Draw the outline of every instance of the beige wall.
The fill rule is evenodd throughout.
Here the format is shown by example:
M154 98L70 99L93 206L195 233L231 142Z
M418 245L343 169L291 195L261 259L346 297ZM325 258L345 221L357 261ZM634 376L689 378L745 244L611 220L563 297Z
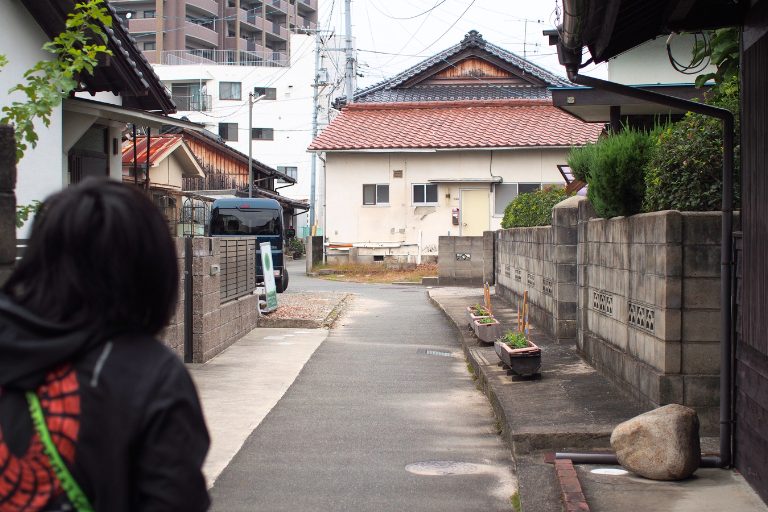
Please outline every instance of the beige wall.
M162 184L172 186L181 190L182 184L182 180L183 168L175 154L172 154L158 163L157 167L153 166L150 170L150 183L157 185Z
M423 230L423 246L433 246L436 253L439 236L460 234L460 226L453 225L451 218L452 208L460 208L460 189L491 189L490 183L441 183L438 187L438 205L416 207L412 204L411 184L426 183L431 179L489 179L493 175L502 177L505 183L562 183L563 179L555 165L565 163L564 157L568 149L537 149L510 150L444 151L425 153L328 153L326 158L327 202L327 222L325 234L330 242L346 243L371 242L401 242L415 245L399 252L415 254L419 230ZM388 206L363 206L363 184L389 184L390 201ZM501 217L492 217L494 198L491 193L490 212L490 229L500 229ZM394 170L403 170L403 178L392 178Z

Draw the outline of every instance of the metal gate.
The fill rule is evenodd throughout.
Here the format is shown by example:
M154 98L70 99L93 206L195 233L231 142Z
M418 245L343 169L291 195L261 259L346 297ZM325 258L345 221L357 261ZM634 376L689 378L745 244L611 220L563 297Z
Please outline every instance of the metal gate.
M220 293L221 303L226 302L251 293L256 288L256 268L257 244L256 237L220 237Z

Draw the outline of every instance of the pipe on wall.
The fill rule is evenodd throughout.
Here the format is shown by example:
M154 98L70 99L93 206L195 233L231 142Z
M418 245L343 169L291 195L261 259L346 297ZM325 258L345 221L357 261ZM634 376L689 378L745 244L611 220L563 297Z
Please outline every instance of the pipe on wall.
M733 186L734 162L734 115L728 110L620 84L578 74L578 66L570 65L566 67L569 80L576 84L674 108L681 109L720 119L723 123L723 179L722 202L721 265L721 308L720 329L721 351L720 376L720 455L717 459L716 467L728 467L732 461L732 336L732 264Z

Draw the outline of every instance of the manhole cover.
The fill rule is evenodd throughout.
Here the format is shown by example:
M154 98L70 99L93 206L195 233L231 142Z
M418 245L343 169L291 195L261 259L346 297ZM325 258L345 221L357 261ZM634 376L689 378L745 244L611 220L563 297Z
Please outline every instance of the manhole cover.
M418 349L417 352L419 354L431 355L436 356L441 356L450 357L451 353L450 352L434 350L426 349Z
M628 474L628 471L622 469L610 468L597 468L591 470L591 473L602 475L620 476Z
M408 471L415 474L433 476L460 475L469 474L473 474L478 471L478 467L473 464L461 462L447 461L428 461L409 464L404 468Z

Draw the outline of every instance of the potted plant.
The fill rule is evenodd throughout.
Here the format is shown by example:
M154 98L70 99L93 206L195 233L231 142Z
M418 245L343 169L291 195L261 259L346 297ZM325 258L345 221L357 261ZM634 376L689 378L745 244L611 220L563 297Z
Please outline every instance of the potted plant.
M537 373L541 365L541 352L540 348L526 337L524 333L520 332L513 333L510 329L506 334L498 338L494 343L495 350L500 359L515 373L522 376L529 376Z
M474 329L474 321L486 317L490 316L487 310L483 307L478 304L474 306L467 306L467 321L470 327Z
M495 339L501 335L501 324L496 319L489 315L490 316L482 317L473 321L473 326L475 333L480 340L489 343L493 343Z

